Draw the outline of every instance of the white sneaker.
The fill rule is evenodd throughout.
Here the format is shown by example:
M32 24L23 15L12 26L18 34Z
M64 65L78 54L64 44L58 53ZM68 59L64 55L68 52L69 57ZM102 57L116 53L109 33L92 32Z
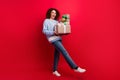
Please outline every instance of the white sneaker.
M60 73L57 72L59 71L54 71L53 74L59 77L60 75L61 77Z
M76 72L84 73L86 70L79 67L78 68L73 70Z

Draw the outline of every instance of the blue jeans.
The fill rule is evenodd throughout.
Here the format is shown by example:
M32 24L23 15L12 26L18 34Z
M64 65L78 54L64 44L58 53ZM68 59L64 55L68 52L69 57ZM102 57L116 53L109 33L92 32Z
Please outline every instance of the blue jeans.
M53 71L57 70L58 63L59 61L60 53L61 53L69 65L72 69L76 69L78 67L72 59L69 54L66 50L62 44L62 41L60 40L58 40L52 43L55 48L54 57L53 70Z

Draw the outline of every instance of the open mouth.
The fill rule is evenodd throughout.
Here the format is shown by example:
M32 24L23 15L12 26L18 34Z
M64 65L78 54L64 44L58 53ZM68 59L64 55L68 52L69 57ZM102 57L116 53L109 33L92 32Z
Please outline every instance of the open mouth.
M51 16L55 18L55 15Z

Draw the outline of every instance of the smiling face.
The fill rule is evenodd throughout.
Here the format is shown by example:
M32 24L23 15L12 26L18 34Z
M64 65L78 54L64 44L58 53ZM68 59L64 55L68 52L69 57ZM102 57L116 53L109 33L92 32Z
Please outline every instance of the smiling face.
M56 11L54 10L52 10L51 13L50 19L55 19L56 15Z

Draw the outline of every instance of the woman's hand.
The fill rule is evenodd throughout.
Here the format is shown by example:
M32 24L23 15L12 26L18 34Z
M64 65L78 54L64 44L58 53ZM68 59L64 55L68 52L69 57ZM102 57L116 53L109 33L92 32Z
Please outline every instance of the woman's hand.
M62 36L65 35L65 34L59 34L55 30L54 33L56 36ZM66 34L67 35L67 34Z
M57 37L59 34L55 31L54 32L54 33Z

